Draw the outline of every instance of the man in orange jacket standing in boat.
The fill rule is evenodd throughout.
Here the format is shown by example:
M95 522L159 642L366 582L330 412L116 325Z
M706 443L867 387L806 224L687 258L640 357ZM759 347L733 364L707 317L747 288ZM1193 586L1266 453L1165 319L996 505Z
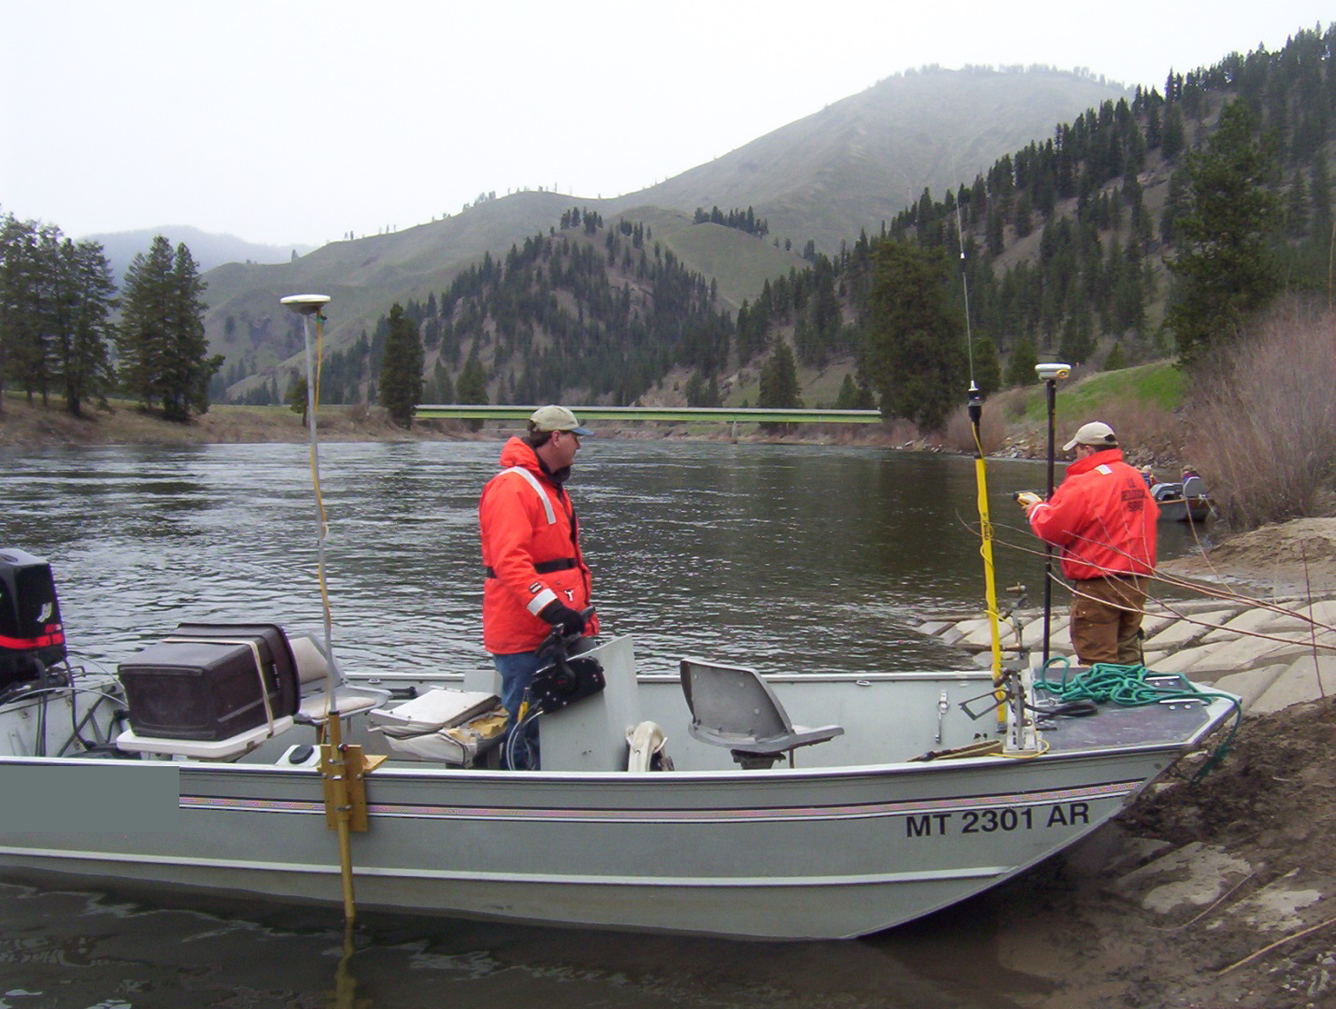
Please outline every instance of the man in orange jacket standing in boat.
M483 615L484 644L502 678L502 702L510 716L507 743L525 693L540 665L538 648L556 626L567 635L597 634L597 616L587 619L581 612L591 605L591 575L579 547L579 524L565 487L581 438L592 435L568 408L549 404L532 413L525 437L510 437L500 456L501 472L489 481L482 492L479 508L482 556L485 572ZM516 751L516 769L539 769L537 726L530 725Z
M1042 540L1062 549L1061 561L1064 575L1072 583L1071 638L1079 660L1087 666L1098 662L1132 664L1141 663L1140 631L1149 580L1156 563L1156 527L1159 509L1141 473L1124 462L1115 433L1108 425L1097 421L1083 425L1063 448L1076 456L1050 500L1022 502L1031 528Z

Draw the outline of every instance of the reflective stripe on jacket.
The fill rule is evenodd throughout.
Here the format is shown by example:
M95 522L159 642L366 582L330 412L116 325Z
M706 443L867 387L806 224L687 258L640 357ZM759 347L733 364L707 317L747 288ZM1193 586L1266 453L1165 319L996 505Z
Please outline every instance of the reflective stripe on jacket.
M566 492L545 474L534 450L520 438L509 439L499 460L503 470L491 479L482 492L479 509L482 561L489 574L484 583L483 619L484 647L495 655L534 651L552 628L536 614L555 600L577 611L590 605L591 577L578 544L578 523ZM586 634L597 633L597 619L591 621Z
M1064 574L1070 580L1085 580L1108 574L1151 575L1156 562L1156 526L1159 510L1140 472L1123 462L1120 448L1108 448L1069 465L1064 480L1048 502L1037 505L1030 513L1030 527L1042 540L1062 548L1061 562Z

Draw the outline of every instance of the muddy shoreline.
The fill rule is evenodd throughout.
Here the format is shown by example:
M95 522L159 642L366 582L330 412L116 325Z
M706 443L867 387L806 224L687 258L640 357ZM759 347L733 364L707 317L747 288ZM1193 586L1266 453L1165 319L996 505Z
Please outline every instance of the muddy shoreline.
M1115 820L1079 845L1002 889L999 913L1016 923L999 931L998 960L1012 969L1048 978L1055 990L1033 1003L1043 1009L1112 1009L1130 1006L1244 1007L1248 1009L1336 1005L1336 866L1329 828L1334 803L1336 708L1329 699L1245 719L1221 764L1196 783L1191 779L1205 758L1188 759Z

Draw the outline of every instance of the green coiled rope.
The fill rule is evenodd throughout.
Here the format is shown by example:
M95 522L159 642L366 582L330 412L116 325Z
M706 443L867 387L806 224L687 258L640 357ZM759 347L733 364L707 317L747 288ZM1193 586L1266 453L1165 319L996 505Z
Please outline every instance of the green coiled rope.
M1227 738L1213 751L1211 756L1191 780L1197 782L1226 756L1241 723L1243 713L1238 697L1219 691L1203 690L1177 674L1157 674L1140 664L1124 665L1109 663L1097 663L1069 678L1070 659L1059 655L1045 663L1034 683L1035 688L1045 690L1059 700L1059 706L1078 702L1111 703L1126 707L1146 706L1166 701L1213 698L1222 698L1230 701L1234 709L1234 722ZM1170 686L1147 682L1147 676L1172 676L1176 678L1177 684ZM1060 681L1048 679L1049 668L1060 664L1064 667Z

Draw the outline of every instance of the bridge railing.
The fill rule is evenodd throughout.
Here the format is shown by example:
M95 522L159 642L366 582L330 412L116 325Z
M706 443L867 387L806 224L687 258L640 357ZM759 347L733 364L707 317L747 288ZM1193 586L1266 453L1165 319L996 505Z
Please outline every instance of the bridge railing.
M829 424L879 424L883 418L878 410L832 409L792 409L703 407L575 406L570 407L582 421L639 421L689 423L694 422L740 423ZM498 420L526 420L537 409L536 405L494 405L433 404L417 406L414 416L418 419Z

